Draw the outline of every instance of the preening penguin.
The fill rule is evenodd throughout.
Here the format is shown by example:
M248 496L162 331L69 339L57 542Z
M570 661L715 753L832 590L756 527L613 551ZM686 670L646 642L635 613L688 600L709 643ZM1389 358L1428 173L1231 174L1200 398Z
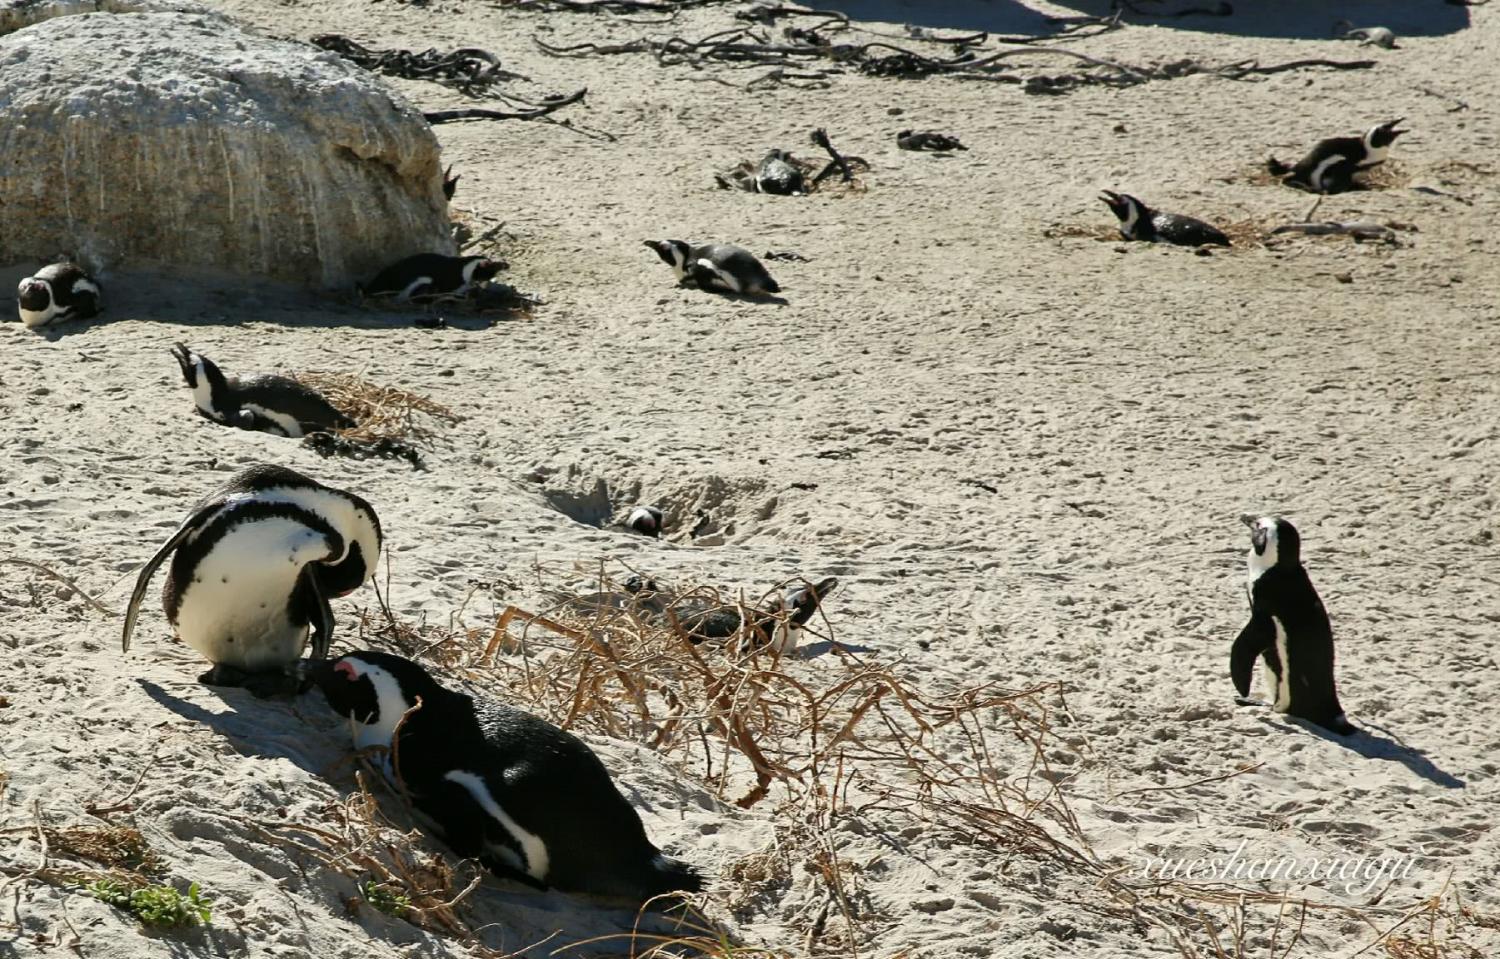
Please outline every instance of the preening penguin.
M655 538L659 538L661 534L665 517L663 511L653 506L637 506L631 511L626 520L626 527L638 533Z
M438 254L418 254L399 261L383 269L361 292L369 296L394 296L398 302L447 296L462 296L472 288L490 280L508 264L481 256L449 256Z
M664 893L700 891L703 880L692 867L664 855L649 839L638 814L619 791L600 759L577 737L537 717L500 703L443 688L420 665L398 656L362 650L309 668L333 710L350 719L355 748L388 747L387 772L400 780L417 809L435 823L445 842L461 856L477 859L497 875L534 886L628 900L635 906Z
M709 244L694 246L684 241L674 240L644 241L644 245L654 250L663 261L673 268L679 283L694 282L702 289L750 295L780 293L780 287L761 263L748 250L729 244Z
M127 652L149 582L162 563L171 558L162 598L164 610L178 637L214 664L198 681L208 685L242 686L261 696L296 691L298 680L293 667L311 637L313 658L326 659L335 622L328 597L347 595L370 578L380 555L383 534L375 511L362 497L326 486L284 467L262 464L243 470L217 491L204 498L140 571L125 617L121 650Z
M259 374L243 378L224 375L211 360L177 342L170 351L180 367L186 385L192 391L196 409L205 418L218 423L295 438L314 432L350 428L356 425L355 421L334 407L317 391L290 378L271 374Z
M803 195L808 192L805 176L802 170L792 162L792 157L785 151L773 148L760 162L756 170L755 185L757 192L775 195Z
M18 284L18 308L20 321L29 328L36 328L58 321L89 318L96 315L101 307L101 287L76 264L68 261L61 261L44 267L31 276L24 279Z
M1300 560L1300 535L1291 523L1280 517L1256 517L1247 515L1240 518L1251 529L1251 547L1248 554L1248 590L1252 616L1235 641L1231 653L1231 676L1240 697L1248 697L1254 662L1258 655L1264 660L1265 679L1276 711L1305 719L1342 736L1358 731L1347 720L1337 698L1334 676L1334 644L1328 615Z
M792 653L799 645L803 629L817 611L821 603L839 585L836 577L828 577L815 583L803 582L785 589L764 606L751 610L743 610L737 606L719 606L677 614L678 622L689 641L695 644L740 636L738 651L742 654L753 650L768 649L784 655Z
M1230 242L1223 232L1208 223L1189 216L1155 211L1133 196L1103 190L1100 196L1120 221L1120 233L1124 239L1168 243L1193 246L1210 245L1230 246Z
M1271 175L1282 177L1285 183L1318 193L1331 194L1344 192L1354 188L1353 174L1384 162L1396 138L1408 131L1397 128L1404 117L1371 127L1364 135L1322 139L1296 165L1288 166L1272 157L1266 163Z

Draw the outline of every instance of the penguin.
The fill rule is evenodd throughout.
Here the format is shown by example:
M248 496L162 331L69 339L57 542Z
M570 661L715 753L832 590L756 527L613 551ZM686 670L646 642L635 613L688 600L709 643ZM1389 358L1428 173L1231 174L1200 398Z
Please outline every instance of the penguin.
M821 603L838 585L837 577L828 577L814 584L806 582L785 589L765 606L752 610L744 610L738 606L719 606L695 609L675 618L689 642L698 645L710 640L723 640L740 636L736 651L742 655L752 651L767 649L786 656L798 647L803 629L817 611Z
M564 595L557 597L570 612L594 618L602 616L611 617L615 614L633 612L645 619L654 619L664 613L669 595L660 588L654 580L631 574L621 585L621 589L580 595Z
M639 816L614 783L606 767L583 741L541 718L495 701L444 688L419 664L397 655L360 650L328 663L311 664L308 670L335 712L349 719L356 749L385 746L384 769L459 856L478 860L496 875L532 886L626 901L637 906L660 894L700 892L704 880L693 867L663 854L649 839Z
M761 263L748 250L729 244L711 244L692 246L683 240L672 240L644 241L644 245L654 250L663 261L673 268L680 285L693 280L701 289L751 295L780 293L780 287Z
M1120 221L1120 233L1124 239L1168 243L1193 246L1211 245L1230 246L1230 241L1221 230L1203 221L1185 215L1157 212L1132 196L1103 190L1100 196Z
M488 281L508 264L481 256L447 256L439 254L418 254L399 261L383 269L361 292L369 296L393 295L398 302L447 296L462 296L473 287Z
M356 425L354 420L331 405L319 392L290 378L269 374L259 374L247 377L226 377L211 360L177 342L170 351L180 368L187 387L192 391L197 412L205 418L217 423L294 438L314 432L351 428Z
M65 260L44 267L31 276L20 281L18 288L19 319L26 327L34 329L57 321L88 318L97 315L101 307L102 289L78 264Z
M638 533L655 538L659 538L661 534L664 520L664 512L658 508L650 506L637 506L629 514L625 522L626 527Z
M775 195L804 195L808 192L804 172L793 163L791 155L779 149L772 149L760 162L756 170L755 181L756 192Z
M164 611L177 636L214 664L197 681L211 686L241 686L262 697L295 692L300 687L294 665L311 638L313 658L326 659L335 623L328 597L347 595L372 577L382 547L382 530L374 508L360 496L325 486L286 467L260 463L239 473L221 488L198 502L180 526L141 569L125 616L121 651L127 653L148 585L158 567L171 558L162 596Z
M933 131L922 131L902 130L896 136L898 149L913 151L949 152L968 149L956 137Z
M1282 177L1284 183L1301 187L1316 193L1335 194L1355 188L1354 173L1384 163L1396 138L1408 131L1397 129L1404 117L1371 127L1364 135L1321 139L1296 165L1288 166L1272 157L1267 160L1267 168L1272 175Z
M1253 663L1258 655L1264 660L1264 679L1273 697L1273 710L1307 720L1344 737L1357 732L1339 705L1334 678L1334 644L1328 615L1300 560L1300 536L1292 524L1281 517L1241 516L1241 520L1251 529L1247 584L1252 616L1234 642L1231 654L1231 677L1241 700L1249 695Z

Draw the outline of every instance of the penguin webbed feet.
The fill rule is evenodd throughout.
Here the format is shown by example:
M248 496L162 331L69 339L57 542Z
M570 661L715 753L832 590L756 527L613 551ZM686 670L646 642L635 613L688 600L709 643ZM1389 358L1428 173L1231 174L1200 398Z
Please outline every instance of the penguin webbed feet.
M1269 705L1263 701L1246 696L1236 695L1233 700L1237 706L1242 706L1263 707Z
M259 672L251 672L220 662L198 677L198 682L204 685L227 688L243 688L259 699L296 696L308 690L315 681L310 677L304 677L298 669L281 669Z

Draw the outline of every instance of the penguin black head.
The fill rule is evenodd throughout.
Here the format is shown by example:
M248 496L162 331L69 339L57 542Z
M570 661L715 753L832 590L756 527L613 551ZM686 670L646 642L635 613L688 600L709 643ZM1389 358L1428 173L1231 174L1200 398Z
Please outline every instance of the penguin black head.
M1241 521L1251 529L1251 548L1248 557L1252 578L1276 566L1300 566L1300 535L1294 526L1284 518L1272 516L1260 517L1247 514L1241 516Z
M659 538L662 531L664 516L662 510L651 506L637 506L632 510L627 519L626 524L632 530L654 538Z
M474 284L487 282L508 266L507 262L479 256L466 257L463 269L464 282Z
M648 595L653 594L659 591L658 585L652 580L637 575L633 575L624 580L623 587L627 593L635 595L639 594Z
M366 500L351 493L346 493L352 515L351 527L355 532L342 559L338 563L321 565L316 568L319 585L336 596L346 596L363 584L373 571L373 567L379 558L383 535L378 515Z
M173 345L170 351L180 368L185 382L193 394L195 404L200 414L209 419L246 429L254 429L254 416L237 408L228 398L229 391L226 378L215 364L207 358L194 352L180 342Z
M1393 143L1396 138L1408 131L1396 128L1405 118L1396 119L1373 127L1365 136L1366 143L1372 149L1377 150L1387 148Z
M786 611L789 621L795 626L805 626L816 612L820 604L838 585L837 577L829 577L812 584L803 584L787 589L779 599L778 608Z
M355 732L358 746L389 745L398 724L420 697L425 704L436 702L443 690L422 667L412 661L396 655L367 650L347 654L332 661L304 662L302 669L322 691L331 708L365 729Z
M1130 195L1117 193L1107 190L1102 190L1099 199L1107 204L1120 221L1122 234L1129 238L1133 238L1139 225L1149 222L1151 211L1143 202Z
M52 304L52 293L50 284L47 280L30 277L22 280L18 286L18 301L21 309L33 312L45 312Z
M651 240L644 241L644 245L656 252L660 259L675 270L680 278L686 275L687 266L691 258L691 246L685 241L673 239L655 241Z

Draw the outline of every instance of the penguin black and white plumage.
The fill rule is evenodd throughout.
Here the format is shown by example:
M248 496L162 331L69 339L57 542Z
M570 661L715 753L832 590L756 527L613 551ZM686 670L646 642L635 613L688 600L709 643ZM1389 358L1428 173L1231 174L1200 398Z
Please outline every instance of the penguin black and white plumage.
M19 319L28 328L36 328L60 321L93 317L101 309L102 293L100 286L77 264L67 261L61 261L44 267L31 276L21 280L18 286Z
M350 719L355 748L387 747L387 774L400 783L418 811L435 824L444 841L460 856L477 859L494 873L532 886L627 900L637 906L660 894L699 892L703 880L693 868L662 853L649 839L638 814L622 795L602 762L582 740L538 717L491 700L442 687L417 663L395 655L361 650L309 669L333 710Z
M1275 711L1305 719L1342 736L1358 731L1347 720L1337 698L1334 674L1334 644L1328 615L1300 559L1300 535L1291 523L1280 517L1256 517L1247 515L1240 518L1250 528L1252 541L1248 556L1248 590L1252 616L1233 644L1231 656L1231 676L1240 698L1248 697L1255 658L1263 658L1264 675Z
M636 506L629 514L625 523L626 527L638 533L655 538L659 538L661 534L665 517L663 511L655 506Z
M805 195L808 191L804 172L792 162L792 157L785 151L773 148L760 162L756 170L755 185L757 192L775 195Z
M192 392L197 412L205 418L217 423L294 438L313 432L350 428L356 425L354 420L333 406L321 393L293 379L273 374L259 374L246 377L226 377L211 360L177 342L170 351L179 364L186 385Z
M1385 162L1396 138L1408 131L1397 128L1404 117L1374 126L1363 135L1321 139L1296 165L1288 166L1272 157L1267 162L1267 168L1272 175L1283 177L1283 182L1317 193L1330 194L1345 192L1355 187L1354 174Z
M171 560L162 594L163 608L178 637L214 664L198 681L208 685L244 687L261 696L296 691L298 681L293 667L311 638L313 658L326 659L334 625L329 597L347 595L372 577L382 546L382 530L374 509L362 497L326 486L285 467L263 464L246 469L201 501L140 571L125 617L121 650L127 652L150 579L167 558Z
M896 136L898 149L914 151L949 152L968 149L956 137L934 131L922 131L902 130Z
M1224 233L1210 224L1189 216L1155 211L1135 197L1106 190L1101 192L1100 199L1107 204L1120 221L1120 233L1124 239L1194 246L1211 245L1230 246L1230 241Z
M679 283L694 282L702 289L749 295L780 293L780 288L767 269L747 250L731 244L709 244L694 246L684 241L674 240L644 241L663 261L673 268Z
M440 254L418 254L399 261L383 269L361 292L370 296L394 296L398 302L444 296L462 296L473 287L488 281L507 266L504 262L480 256L448 256Z
M803 629L838 584L837 577L827 577L815 583L803 582L785 589L764 606L749 611L737 606L719 606L676 614L677 621L689 641L696 645L705 642L739 637L738 653L768 649L782 655L792 654L799 646Z

